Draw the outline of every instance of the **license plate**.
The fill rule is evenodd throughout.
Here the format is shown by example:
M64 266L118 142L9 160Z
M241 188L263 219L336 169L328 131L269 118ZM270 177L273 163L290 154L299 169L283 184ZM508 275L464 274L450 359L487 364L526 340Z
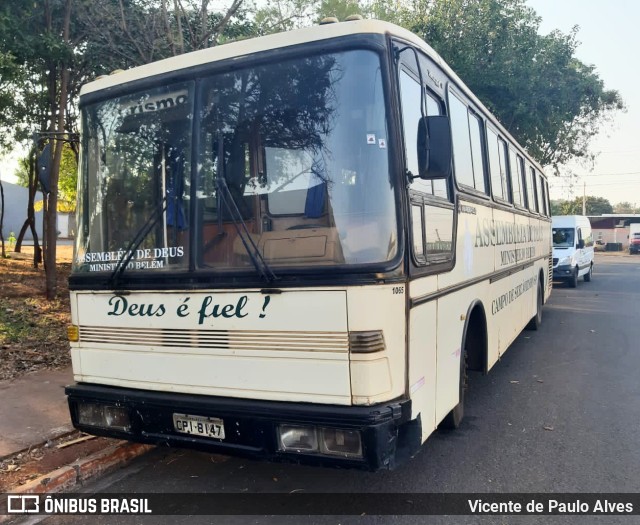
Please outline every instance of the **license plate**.
M173 421L175 430L182 433L220 439L225 439L224 423L222 419L202 416L173 413Z

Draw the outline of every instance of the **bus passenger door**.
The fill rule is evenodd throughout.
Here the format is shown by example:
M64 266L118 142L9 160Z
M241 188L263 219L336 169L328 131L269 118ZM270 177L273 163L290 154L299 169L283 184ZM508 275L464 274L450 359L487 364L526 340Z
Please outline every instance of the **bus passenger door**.
M438 368L438 347L437 343L438 305L436 300L422 300L437 291L439 274L451 270L453 263L455 214L450 181L445 179L435 180L424 180L419 178L417 142L419 121L424 115L443 115L442 87L445 81L435 82L440 72L420 54L420 69L413 52L404 52L398 74L400 91L402 126L404 138L405 162L406 173L410 180L409 187L410 213L408 223L410 234L407 249L410 259L410 281L408 286L410 310L407 323L409 351L407 391L412 400L412 418L420 414L422 425L422 440L426 439L437 426L436 408ZM421 76L426 85L420 85Z

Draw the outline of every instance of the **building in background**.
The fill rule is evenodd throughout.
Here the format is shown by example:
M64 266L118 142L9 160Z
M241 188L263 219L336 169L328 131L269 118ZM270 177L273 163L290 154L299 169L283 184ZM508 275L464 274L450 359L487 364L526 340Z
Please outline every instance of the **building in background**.
M632 223L640 223L640 214L604 214L600 216L589 216L591 224L595 242L601 241L602 245L610 251L619 251L628 249L629 241L629 225Z
M27 218L28 194L28 188L4 181L2 182L4 193L4 214L2 232L6 243L12 232L16 238ZM38 237L40 241L42 240L43 222L43 212L39 211L35 213L35 224ZM24 240L31 241L33 238L30 227L25 234ZM36 193L36 201L43 199L42 192ZM2 209L2 203L0 203L0 212Z

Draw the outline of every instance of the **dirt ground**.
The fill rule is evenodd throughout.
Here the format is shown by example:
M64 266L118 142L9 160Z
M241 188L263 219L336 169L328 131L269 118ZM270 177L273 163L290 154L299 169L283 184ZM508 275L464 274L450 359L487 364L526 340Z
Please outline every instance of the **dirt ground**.
M75 461L86 457L96 452L103 450L119 441L114 439L101 437L89 436L77 431L68 434L8 457L0 458L0 493L7 492L45 474L50 473L63 466L71 464Z
M70 312L67 280L70 272L73 246L57 246L57 299L50 301L45 298L45 274L43 264L37 270L33 266L33 246L23 246L20 254L7 249L7 259L0 258L0 380L14 379L27 373L45 369L59 369L70 365L69 347L66 333L66 329L70 321Z
M67 281L72 261L72 246L57 246L57 298L49 302L45 296L45 273L42 264L37 270L33 266L33 246L24 246L19 254L7 249L7 259L0 258L0 380L15 379L25 374L43 369L59 369L70 365L69 346L66 331L67 326L70 322L70 313ZM56 439L5 458L0 458L0 492L5 492L26 482L106 447L118 440L85 436L77 430Z

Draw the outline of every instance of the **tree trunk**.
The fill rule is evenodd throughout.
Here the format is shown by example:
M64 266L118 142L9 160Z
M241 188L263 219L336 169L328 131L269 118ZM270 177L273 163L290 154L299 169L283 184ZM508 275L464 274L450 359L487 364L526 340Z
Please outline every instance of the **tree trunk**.
M5 206L4 191L1 179L0 182L0 235L1 255L2 259L6 258L5 243L3 233L3 225Z
M19 233L14 250L16 253L20 253L24 236L28 228L31 230L34 246L34 256L33 263L36 270L42 262L42 250L39 243L38 234L36 228L34 205L38 187L38 179L36 175L36 162L35 157L38 151L34 146L29 153L28 194L27 217Z
M51 103L51 127L59 141L55 139L50 176L50 192L48 196L46 221L45 246L46 297L50 300L56 298L57 287L56 254L57 232L57 211L59 174L65 128L65 117L67 109L67 103L69 80L69 72L68 65L64 59L58 66L51 68L50 99ZM70 20L72 0L65 0L65 14L63 30L63 38L66 45L70 42ZM56 97L56 71L60 71L59 97Z

